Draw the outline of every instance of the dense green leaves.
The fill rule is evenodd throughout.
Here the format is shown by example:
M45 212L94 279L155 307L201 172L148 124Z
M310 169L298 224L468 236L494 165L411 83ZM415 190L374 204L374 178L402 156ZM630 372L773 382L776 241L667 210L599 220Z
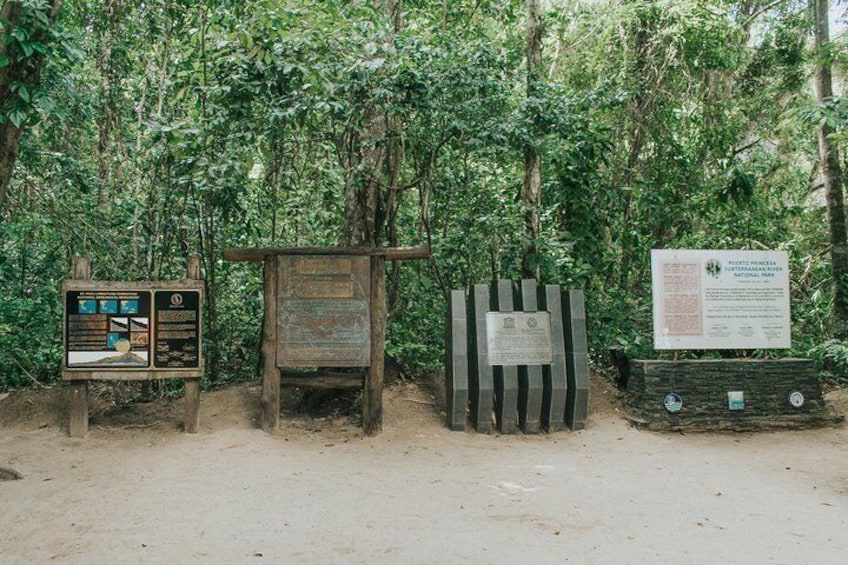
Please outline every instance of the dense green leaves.
M0 388L48 380L57 376L61 323L58 287L74 254L90 255L99 279L152 279L181 277L186 254L201 255L207 287L206 343L210 382L252 377L257 365L261 318L261 270L255 265L223 261L224 247L335 245L344 222L346 189L373 181L379 189L377 245L431 244L430 261L393 265L389 269L391 318L388 351L408 367L440 367L445 296L450 289L521 274L523 152L530 147L540 155L543 181L536 269L543 280L586 289L592 351L599 360L613 344L635 354L651 354L649 252L653 247L784 248L792 258L796 353L803 354L830 337L825 222L807 197L816 168L815 124L827 121L842 138L847 114L842 100L816 106L810 88L809 19L799 3L662 1L547 3L542 64L545 76L528 94L524 58L524 3L510 0L403 2L400 20L394 22L381 4L368 1L66 2L56 23L49 20L45 0L25 0L26 17L4 28L0 72L17 61L42 59L40 81L15 79L1 92L2 119L26 128L14 179L0 222L0 289L9 299L0 303ZM817 349L823 359L842 359L833 344ZM846 61L843 45L831 51L836 67ZM385 157L376 167L362 156Z

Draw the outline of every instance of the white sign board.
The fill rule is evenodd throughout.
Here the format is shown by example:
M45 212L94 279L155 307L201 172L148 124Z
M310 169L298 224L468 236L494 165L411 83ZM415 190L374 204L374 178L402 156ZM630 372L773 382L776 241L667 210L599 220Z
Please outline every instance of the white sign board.
M719 250L653 250L651 254L653 309L654 347L660 350L691 349L774 349L791 347L788 255L784 252L775 251Z
M552 364L552 346L550 312L541 311L539 312L487 312L486 319L488 361L490 365L511 366Z

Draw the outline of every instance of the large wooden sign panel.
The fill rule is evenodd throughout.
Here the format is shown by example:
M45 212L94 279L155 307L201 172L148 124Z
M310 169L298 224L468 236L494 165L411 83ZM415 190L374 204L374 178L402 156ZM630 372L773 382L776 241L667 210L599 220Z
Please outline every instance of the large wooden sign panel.
M277 367L366 367L370 365L371 336L370 287L370 258L366 256L281 256L277 258L278 273L277 304Z

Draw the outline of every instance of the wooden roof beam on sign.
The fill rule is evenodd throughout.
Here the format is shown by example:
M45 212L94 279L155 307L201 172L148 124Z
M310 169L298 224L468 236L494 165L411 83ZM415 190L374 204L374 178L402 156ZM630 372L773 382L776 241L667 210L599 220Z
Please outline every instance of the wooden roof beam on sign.
M265 257L279 255L329 255L348 256L355 255L380 256L390 261L414 259L424 259L430 257L430 249L424 245L416 247L376 248L341 247L307 247L285 248L261 248L257 247L241 248L228 248L224 250L224 259L230 261L264 261Z

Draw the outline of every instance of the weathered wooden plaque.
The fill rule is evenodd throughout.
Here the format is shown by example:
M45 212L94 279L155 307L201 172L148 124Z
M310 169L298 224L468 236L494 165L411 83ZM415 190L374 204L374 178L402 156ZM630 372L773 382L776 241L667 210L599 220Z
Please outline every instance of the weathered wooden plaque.
M278 342L276 359L278 367L366 367L370 365L371 336L370 285L370 258L366 256L284 256L278 256L277 323Z

